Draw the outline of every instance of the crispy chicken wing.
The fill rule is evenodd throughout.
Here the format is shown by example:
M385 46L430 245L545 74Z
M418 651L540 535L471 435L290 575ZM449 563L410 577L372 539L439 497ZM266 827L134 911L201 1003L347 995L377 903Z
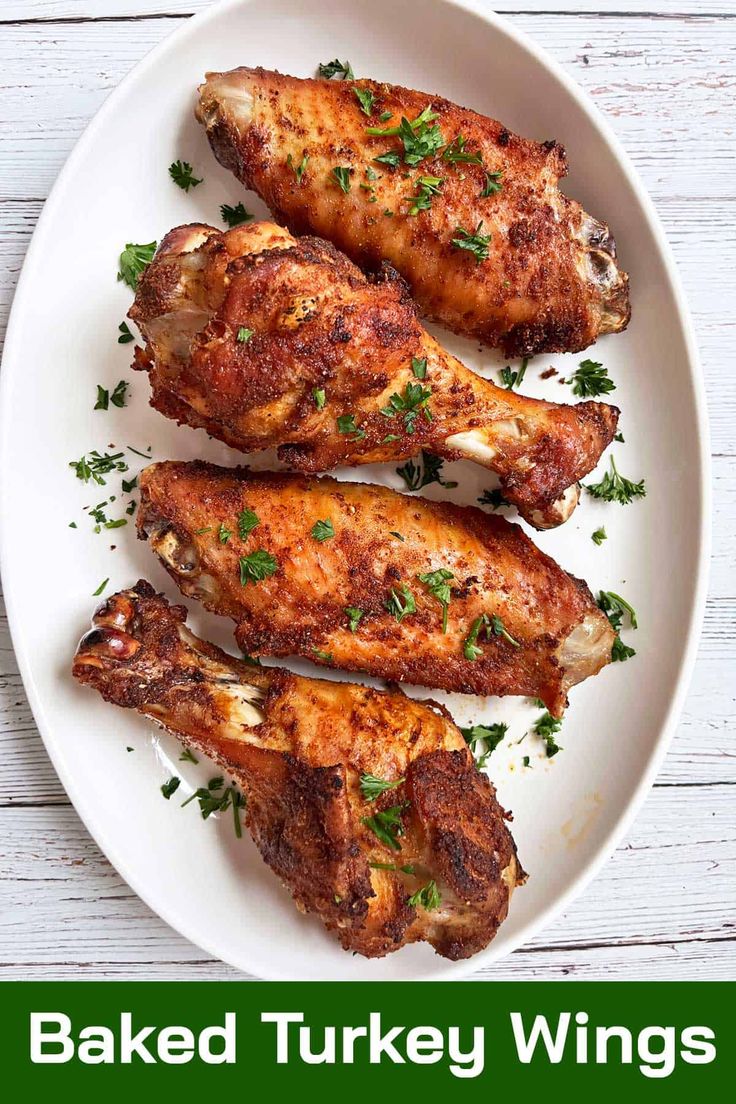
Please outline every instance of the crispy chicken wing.
M376 269L386 259L406 278L423 313L461 334L470 335L515 355L583 349L602 334L623 330L629 319L628 278L615 261L615 244L608 229L558 190L558 180L567 173L564 150L555 142L539 144L511 133L501 124L436 96L370 80L338 81L300 79L261 69L239 68L227 73L210 73L201 87L197 111L218 160L264 199L277 218L297 233L311 233L329 239L362 267Z
M171 605L142 580L135 587L112 596L96 611L93 630L81 640L72 673L116 705L137 709L216 760L235 779L247 798L246 821L264 860L289 889L301 911L315 912L346 948L373 958L424 939L442 955L454 959L466 958L487 946L505 917L513 889L525 879L492 784L476 767L461 734L441 707L351 684L303 678L282 670L253 668L194 636L185 626L186 610ZM391 785L372 801L366 795L367 775ZM368 795L381 786L374 781Z
M383 487L287 474L255 473L202 463L164 462L145 469L140 478L139 534L148 540L184 594L200 599L207 608L234 619L239 647L253 655L302 655L322 664L366 672L381 677L467 693L531 695L541 698L552 713L561 715L569 687L598 672L610 659L614 636L608 619L596 606L586 585L570 576L536 548L519 527L474 508L410 498Z
M423 448L450 459L466 457L499 473L504 496L537 528L563 522L577 503L577 481L592 469L616 432L618 410L594 401L568 406L526 398L485 381L448 353L421 327L403 281L389 267L370 280L332 246L316 238L293 239L289 233L267 222L222 233L205 225L182 226L168 233L140 281L131 314L146 339L145 351L137 350L136 365L148 371L153 393L152 404L165 415L198 427L246 453L278 445L280 457L292 467L307 471L411 457Z

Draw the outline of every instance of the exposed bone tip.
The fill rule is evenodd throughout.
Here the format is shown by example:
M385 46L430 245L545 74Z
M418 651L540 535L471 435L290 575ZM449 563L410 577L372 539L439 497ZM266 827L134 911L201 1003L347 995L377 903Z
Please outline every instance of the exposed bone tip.
M549 505L541 509L534 509L526 512L520 511L525 520L536 529L543 530L555 528L567 521L574 511L579 503L580 497L580 486L576 482L566 489L561 496Z

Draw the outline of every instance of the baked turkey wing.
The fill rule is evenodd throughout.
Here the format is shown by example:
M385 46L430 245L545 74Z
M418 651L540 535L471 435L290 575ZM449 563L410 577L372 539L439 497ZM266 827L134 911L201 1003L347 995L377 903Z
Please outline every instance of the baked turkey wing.
M223 468L200 462L164 462L147 467L140 476L139 534L149 542L184 594L200 599L208 609L234 619L238 644L248 655L301 655L321 664L441 689L484 695L528 695L541 698L552 714L561 715L569 687L598 672L610 660L614 635L607 617L598 609L586 585L570 576L534 545L518 526L477 509L409 497L383 487L321 478Z
M316 914L346 949L374 958L423 939L442 955L452 959L466 958L488 945L507 913L512 890L525 879L503 812L487 777L478 770L459 730L440 707L346 683L307 679L282 670L252 667L194 636L185 626L185 609L171 605L146 582L108 598L95 614L92 631L81 640L73 665L74 677L96 689L106 700L147 715L218 762L237 782L246 797L246 822L264 860L294 896L298 909ZM372 801L364 793L368 776L392 785ZM387 843L373 831L377 813L393 823Z
M209 73L201 86L197 112L219 161L262 197L277 218L293 231L326 237L364 268L376 270L385 259L407 280L423 314L458 332L503 348L509 356L583 349L602 334L623 330L629 320L628 277L616 264L615 244L608 228L559 191L558 182L567 172L564 149L555 142L537 143L515 135L500 123L434 95L368 80L342 81L300 79L259 68L239 68L227 73ZM369 115L363 109L358 94L372 100Z
M577 482L593 469L616 432L618 409L591 401L569 406L527 398L488 382L465 367L422 328L403 280L387 267L370 280L332 246L314 237L297 240L274 224L260 223L223 233L204 225L181 226L168 234L140 280L131 314L146 339L145 351L137 350L135 365L148 371L154 407L166 415L206 431L246 453L278 445L279 456L293 468L308 471L414 457L422 448L449 459L468 458L499 474L503 495L532 524L543 529L563 522L578 502Z

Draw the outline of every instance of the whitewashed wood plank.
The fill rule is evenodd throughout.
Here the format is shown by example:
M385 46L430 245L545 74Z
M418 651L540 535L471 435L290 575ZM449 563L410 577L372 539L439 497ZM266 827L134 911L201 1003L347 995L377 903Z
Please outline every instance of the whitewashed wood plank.
M583 897L524 952L526 969L542 969L555 962L560 972L595 963L591 952L605 946L607 951L597 962L628 973L628 963L677 958L679 977L702 968L703 947L735 940L733 919L736 914L733 790L730 786L653 791L628 838ZM172 964L201 963L208 957L173 932L144 905L96 850L72 808L0 810L0 836L7 842L0 868L0 977L27 976L28 964L43 968L45 976L60 976L74 963L101 977L117 970L131 976L131 968L161 961L171 970ZM515 971L514 956L489 974L498 977ZM610 945L618 947L619 954L612 960Z
M565 18L554 15L515 15L514 24L528 31L552 53L592 96L619 134L655 198L666 196L734 198L732 154L734 130L734 88L736 84L736 24L722 18L650 20L630 17L610 20L588 15ZM6 26L0 39L0 86L3 92L3 116L0 125L0 160L3 166L1 198L44 197L70 149L96 109L138 59L179 24L179 19Z
M117 19L121 17L152 17L162 13L184 17L202 10L210 5L213 0L5 0L2 11L2 21L72 19ZM732 0L651 0L622 0L614 4L599 0L499 0L495 0L487 6L500 14L555 12L564 17L581 13L594 13L603 18L617 18L621 11L655 19L668 19L686 14L697 16L717 14L733 15Z

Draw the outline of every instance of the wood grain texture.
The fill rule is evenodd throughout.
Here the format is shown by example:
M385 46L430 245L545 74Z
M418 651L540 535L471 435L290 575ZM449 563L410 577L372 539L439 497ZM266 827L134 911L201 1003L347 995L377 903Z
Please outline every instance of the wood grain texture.
M697 329L711 411L715 507L712 575L702 642L692 686L675 739L651 794L625 842L582 897L531 944L477 978L726 978L734 975L736 753L732 738L736 708L736 382L733 371L736 217L733 155L736 114L736 11L732 0L636 0L606 4L601 0L499 0L492 6L543 44L591 95L621 138L653 196L678 261ZM241 974L208 958L153 915L100 854L71 807L41 744L25 697L0 607L0 977L59 977L242 978ZM28 241L50 186L82 130L106 96L143 54L180 24L183 17L206 6L205 0L5 0L0 10L3 112L0 128L0 337Z

